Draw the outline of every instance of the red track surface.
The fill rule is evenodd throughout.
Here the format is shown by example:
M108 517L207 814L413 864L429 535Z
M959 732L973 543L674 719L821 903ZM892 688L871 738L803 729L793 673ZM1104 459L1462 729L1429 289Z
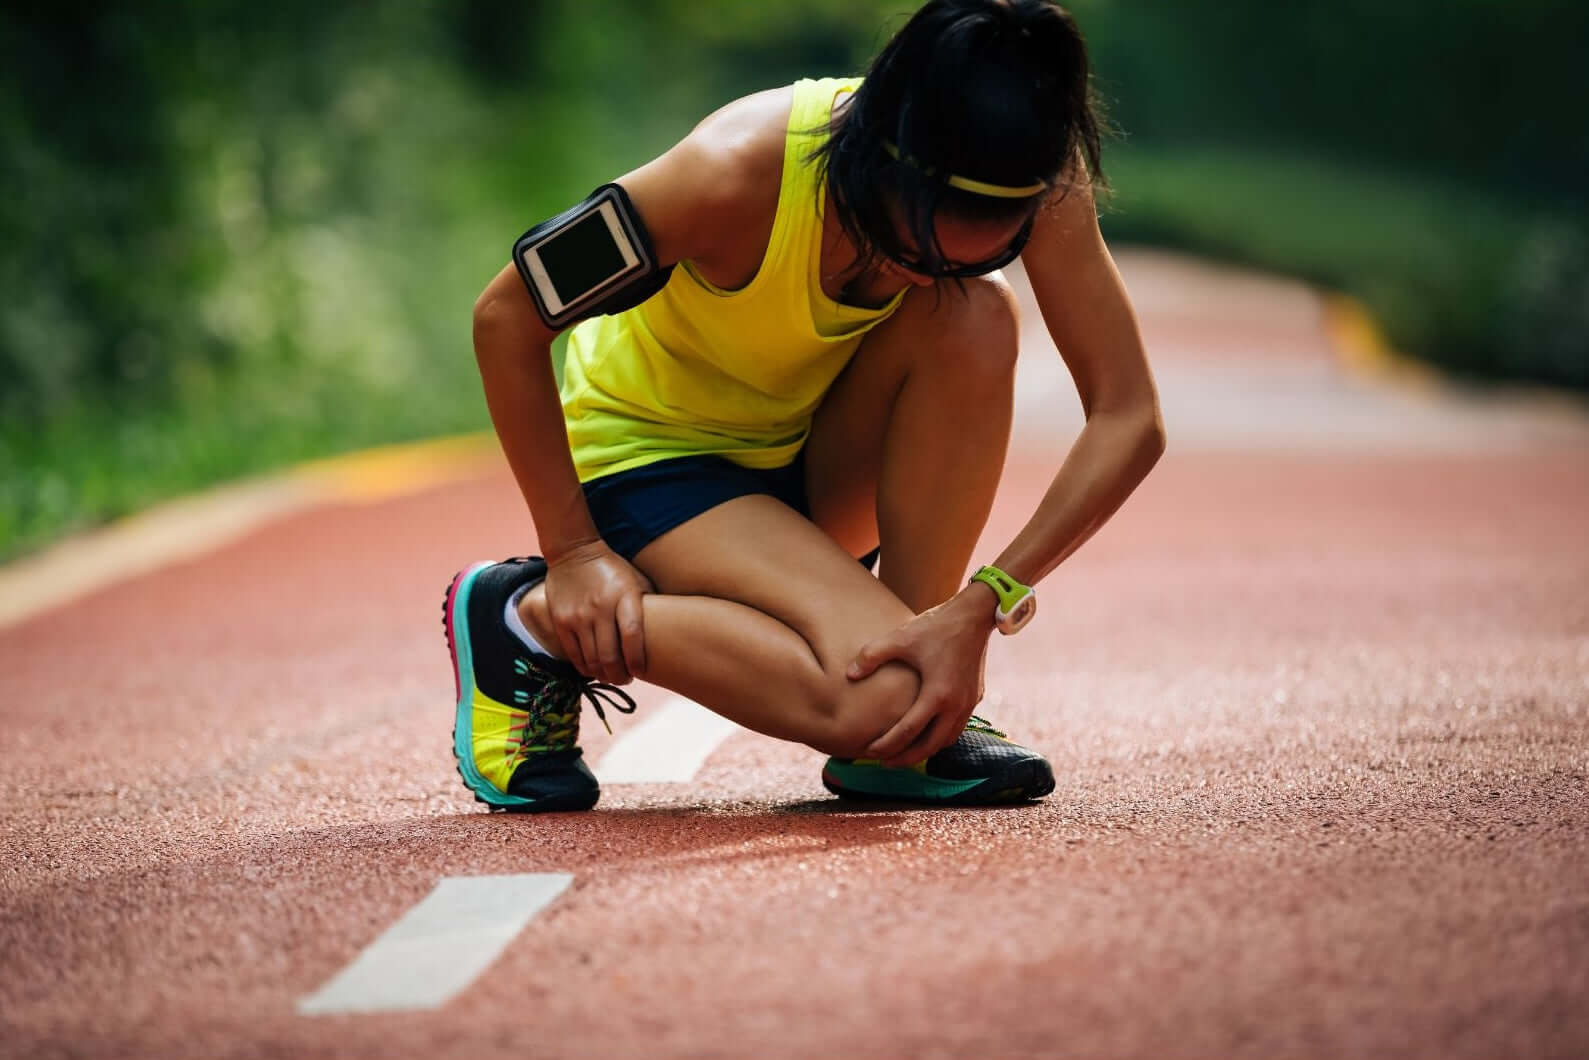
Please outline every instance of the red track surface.
M468 560L526 551L528 528L505 472L376 505L325 507L275 523L237 544L0 631L0 1055L965 1055L1585 1055L1589 1032L1589 447L1574 441L1447 445L1462 420L1399 447L1175 444L1169 456L1113 523L1043 586L1043 613L1027 634L995 644L987 714L1053 758L1060 786L1040 805L987 811L856 811L820 789L816 754L741 732L689 784L616 787L592 814L526 818L481 814L457 782L447 748L452 690L438 614L449 576ZM577 880L464 997L435 1013L305 1018L293 1009L444 875L571 871ZM1127 270L1167 378L1327 373L1305 323L1255 325L1278 352L1271 362L1241 356L1244 296L1215 294L1202 313L1154 308L1158 262ZM1061 449L1029 418L988 536L990 555L1032 508ZM609 738L587 719L587 752L598 757Z

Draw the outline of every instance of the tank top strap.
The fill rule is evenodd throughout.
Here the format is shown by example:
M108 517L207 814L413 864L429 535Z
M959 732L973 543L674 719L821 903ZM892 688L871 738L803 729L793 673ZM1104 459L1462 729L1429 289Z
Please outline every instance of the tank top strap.
M902 294L882 308L851 306L832 300L823 292L820 273L825 199L821 168L811 156L827 136L833 110L843 95L853 92L861 83L861 78L804 79L794 84L791 111L787 128L780 195L767 260L780 262L784 282L799 296L817 333L827 340L841 340L863 331L894 311Z
M850 92L861 83L859 79L802 79L793 85L791 109L786 130L780 193L768 250L768 261L803 260L822 217L822 189L819 183L820 170L810 155L824 140L836 99L841 92Z

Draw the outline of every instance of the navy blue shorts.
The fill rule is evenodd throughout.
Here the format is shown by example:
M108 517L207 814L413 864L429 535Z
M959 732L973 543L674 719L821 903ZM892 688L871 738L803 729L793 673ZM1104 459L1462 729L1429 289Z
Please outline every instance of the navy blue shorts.
M652 541L709 509L740 496L759 494L773 496L809 520L810 512L804 481L804 451L791 464L775 469L748 469L716 455L677 457L584 482L584 496L597 529L610 548L631 562ZM860 561L872 570L878 557L875 549Z

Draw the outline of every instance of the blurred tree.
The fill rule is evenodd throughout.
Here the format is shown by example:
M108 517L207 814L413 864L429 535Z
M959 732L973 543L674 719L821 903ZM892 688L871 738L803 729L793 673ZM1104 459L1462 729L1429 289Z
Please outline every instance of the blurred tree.
M1252 0L1195 5L1109 0L1076 0L1073 6L1086 29L1105 91L1114 100L1116 117L1132 135L1150 143L1237 145L1261 144L1346 155L1438 173L1509 195L1589 202L1589 138L1582 133L1581 107L1589 95L1589 5L1553 0L1522 0L1502 6L1483 0L1385 3L1380 0L1292 0L1284 5Z

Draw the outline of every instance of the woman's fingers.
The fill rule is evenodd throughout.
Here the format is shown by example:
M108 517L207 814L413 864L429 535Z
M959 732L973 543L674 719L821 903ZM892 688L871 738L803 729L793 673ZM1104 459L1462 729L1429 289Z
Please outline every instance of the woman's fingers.
M974 703L952 715L945 715L946 724L933 734L933 738L927 745L923 760L932 756L956 743L965 729L977 704Z
M911 744L932 719L933 713L930 706L918 702L886 732L867 747L864 757L886 760Z
M652 584L633 566L599 542L588 549L566 555L547 574L547 602L567 661L586 676L613 685L627 684L645 670L646 660L640 599Z
M886 760L899 754L912 745L938 714L949 708L941 686L923 683L916 700L901 718L881 736L870 744L866 751L866 757Z
M599 620L595 623L595 632L600 680L608 684L619 685L627 684L631 678L626 666L615 619Z
M570 659L578 670L588 677L599 677L601 672L600 667L600 654L595 625L591 623L581 623L577 628L577 654Z
M581 667L582 653L577 632L574 627L558 621L554 619L552 625L560 647L562 658L577 668Z
M646 655L643 622L643 611L640 594L626 594L620 601L615 611L623 658L630 676L643 676L646 670Z
M626 684L645 669L645 653L639 596L621 599L613 608L597 607L582 610L569 618L554 618L554 625L566 660L587 677L617 685Z
M975 702L968 703L951 687L933 695L925 687L915 706L887 733L868 748L868 756L879 758L887 767L905 767L924 761L955 742L963 731L975 707Z
M896 768L910 766L928 759L940 749L958 737L955 715L940 713L933 717L928 725L901 751L883 760L882 765ZM945 741L945 736L950 733L954 734Z
M847 670L847 677L852 680L860 680L869 676L885 663L892 661L902 661L914 666L907 652L908 642L896 631L877 639L863 646L852 661Z

